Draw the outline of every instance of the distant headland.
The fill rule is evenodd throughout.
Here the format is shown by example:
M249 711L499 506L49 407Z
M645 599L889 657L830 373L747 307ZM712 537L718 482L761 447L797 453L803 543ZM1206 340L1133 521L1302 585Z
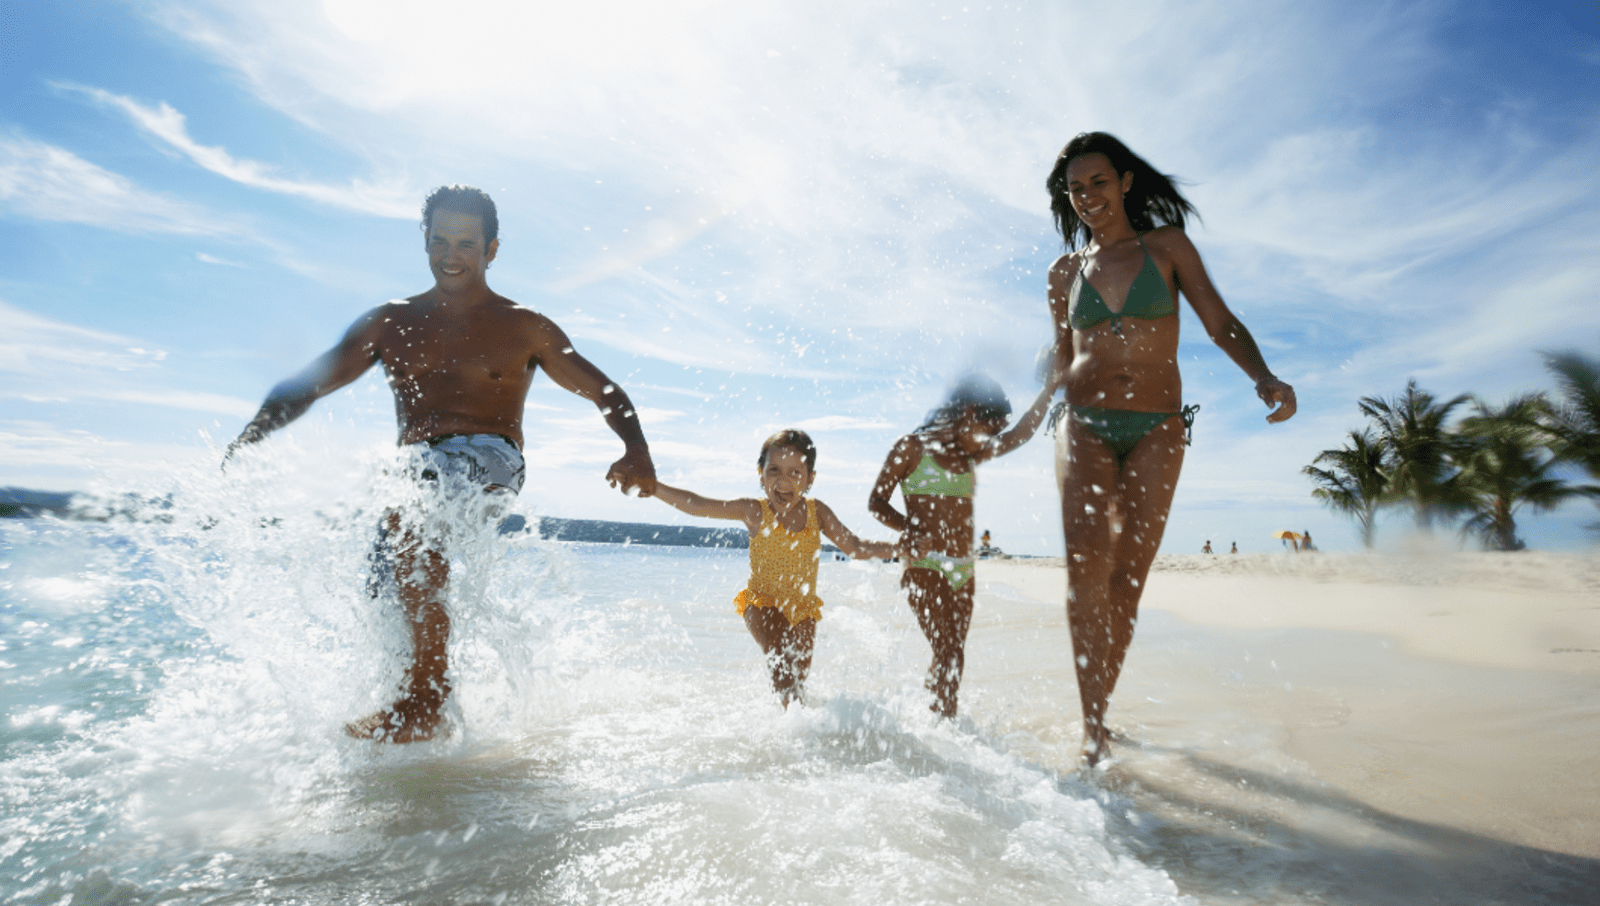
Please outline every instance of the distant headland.
M536 517L538 535L543 539L574 542L660 545L748 549L748 534L743 528L716 528L547 517ZM51 492L12 487L0 487L0 518L30 518L49 516L65 519L86 518L82 509L75 508L73 501L79 495L69 492ZM529 518L514 513L503 521L500 528L502 535L530 531Z

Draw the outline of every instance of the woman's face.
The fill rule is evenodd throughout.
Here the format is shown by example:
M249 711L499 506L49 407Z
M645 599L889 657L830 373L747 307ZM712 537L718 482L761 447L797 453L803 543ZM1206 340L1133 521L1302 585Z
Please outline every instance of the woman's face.
M1118 174L1105 154L1091 153L1070 160L1067 171L1069 197L1075 213L1093 232L1126 217L1123 205L1123 196L1132 186L1132 173Z

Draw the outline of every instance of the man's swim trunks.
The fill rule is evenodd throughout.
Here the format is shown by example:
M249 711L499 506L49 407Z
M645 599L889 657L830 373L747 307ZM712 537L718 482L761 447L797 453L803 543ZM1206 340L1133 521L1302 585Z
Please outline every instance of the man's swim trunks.
M525 480L525 464L520 451L510 438L494 434L448 434L406 446L402 452L402 468L413 484L406 503L394 508L409 531L421 533L428 547L443 551L453 538L478 534L487 527L497 525ZM389 518L381 518L376 542L368 558L372 566L367 585L370 596L377 597L392 586L396 540Z
M507 491L513 494L520 492L525 480L525 464L521 452L509 438L495 434L446 434L407 447L411 454L413 475L423 481L460 482L468 486L477 486L486 492Z

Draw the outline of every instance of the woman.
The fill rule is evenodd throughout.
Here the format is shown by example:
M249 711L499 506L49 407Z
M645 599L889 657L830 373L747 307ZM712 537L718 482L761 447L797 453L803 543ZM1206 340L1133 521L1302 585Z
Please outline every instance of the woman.
M1068 250L1048 272L1048 293L1056 334L1055 374L1062 376L1066 393L1056 440L1057 475L1067 552L1067 608L1084 723L1083 759L1092 766L1107 754L1110 738L1104 715L1131 640L1146 576L1159 547L1183 458L1194 407L1184 407L1176 353L1179 340L1178 293L1187 299L1214 342L1253 380L1274 424L1294 415L1294 390L1271 373L1253 339L1212 286L1199 254L1183 230L1185 215L1197 212L1168 179L1107 133L1083 133L1067 143L1047 181L1053 214Z
M964 662L964 645L973 614L975 469L978 464L1016 449L1031 438L1043 421L1054 389L1047 385L1014 428L1006 430L1012 406L997 383L976 374L961 381L946 400L916 431L900 438L891 449L869 496L868 509L878 520L905 537L905 546L915 553L903 572L902 584L933 653L925 686L933 695L932 710L944 717L955 717ZM902 513L890 502L897 487L903 496L906 513Z

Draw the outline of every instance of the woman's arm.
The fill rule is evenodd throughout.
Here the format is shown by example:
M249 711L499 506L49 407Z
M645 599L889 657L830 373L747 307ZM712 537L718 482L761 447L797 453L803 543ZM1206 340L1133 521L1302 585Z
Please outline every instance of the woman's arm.
M860 538L843 525L829 507L820 500L815 501L819 526L823 534L849 556L856 559L890 559L903 554L901 547L904 542L903 537L898 543L876 542L868 541Z
M725 519L744 522L748 530L753 532L759 529L761 518L760 502L753 499L718 500L709 498L657 481L654 493L650 495L687 514L705 518Z
M908 527L908 518L894 507L891 501L897 485L909 474L921 457L921 442L913 435L908 435L899 439L892 448L869 495L868 510L881 522L894 531L904 533Z
M1054 354L1052 360L1052 372L1046 380L1047 386L1064 387L1075 356L1070 316L1070 289L1078 264L1074 255L1061 256L1052 266L1047 276L1047 296L1052 322L1054 341Z
M1255 382L1257 394L1267 406L1277 408L1266 417L1269 422L1282 422L1294 415L1297 407L1293 388L1273 375L1251 334L1226 305L1212 283L1197 249L1182 230L1167 226L1147 235L1147 242L1154 236L1157 249L1164 252L1172 264L1176 284L1197 314L1213 342Z

